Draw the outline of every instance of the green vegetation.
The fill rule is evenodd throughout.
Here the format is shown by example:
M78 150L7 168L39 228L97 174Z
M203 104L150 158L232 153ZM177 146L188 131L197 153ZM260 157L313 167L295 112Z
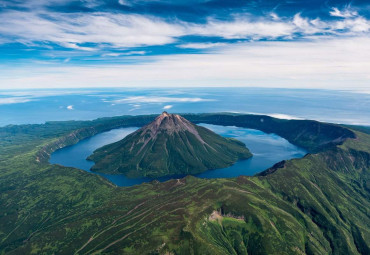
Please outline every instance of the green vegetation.
M178 115L169 114L164 112L152 122L121 140L115 143L107 145L97 150L88 158L96 163L92 168L93 171L114 174L124 174L129 177L155 177L201 173L207 170L227 167L241 159L246 159L252 156L252 155L242 142L229 138L224 138L205 128L195 125Z
M277 133L292 142L308 149L311 153L301 159L289 160L255 177L241 177L230 179L200 179L190 176L161 183L154 182L126 188L116 187L101 177L81 170L47 164L48 154L55 149L96 133L121 126L142 126L153 120L155 116L145 116L109 118L86 122L54 122L41 125L8 126L0 130L0 254L313 254L370 254L370 135L335 125L306 121L284 121L263 116L207 114L203 115L186 115L187 119L197 122L259 128L264 131ZM290 124L295 128L283 129Z

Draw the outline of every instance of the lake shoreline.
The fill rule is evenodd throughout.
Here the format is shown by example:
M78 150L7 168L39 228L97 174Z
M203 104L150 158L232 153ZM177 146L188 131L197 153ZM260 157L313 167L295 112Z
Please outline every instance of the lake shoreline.
M217 178L230 178L237 177L241 175L252 176L267 169L282 160L286 160L303 157L308 152L290 143L286 139L274 134L267 134L261 131L257 130L232 126L227 126L207 124L199 124L225 137L231 137L244 142L254 155L252 158L235 162L232 166L225 168L209 170L192 176L208 179ZM188 175L178 175L155 178L129 178L122 175L112 175L95 172L90 170L95 163L86 159L94 150L107 144L115 142L122 139L127 135L138 128L127 127L109 130L81 140L75 144L64 147L55 151L51 154L49 162L52 164L58 164L67 167L74 167L104 177L116 185L121 187L130 186L153 181L158 181L162 182L174 179L178 179L186 177Z

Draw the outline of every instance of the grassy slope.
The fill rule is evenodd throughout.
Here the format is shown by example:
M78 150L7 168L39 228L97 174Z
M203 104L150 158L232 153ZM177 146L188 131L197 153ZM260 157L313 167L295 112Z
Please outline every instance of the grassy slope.
M49 127L45 136L40 139L39 130L28 134L23 131L12 136L2 130L0 156L0 219L0 253L19 254L70 254L75 252L81 254L108 253L112 254L131 253L139 254L172 252L178 254L329 254L369 254L370 240L370 176L369 172L370 158L370 136L357 131L357 139L351 139L342 144L317 154L311 154L302 159L291 160L272 173L265 176L206 180L192 177L161 183L154 183L125 188L115 187L100 177L75 169L49 165L35 160L39 150L55 139L51 134L56 127L62 130L59 135L66 134L75 128L85 126L81 124ZM221 215L219 220L214 221L207 218L215 210L219 210Z

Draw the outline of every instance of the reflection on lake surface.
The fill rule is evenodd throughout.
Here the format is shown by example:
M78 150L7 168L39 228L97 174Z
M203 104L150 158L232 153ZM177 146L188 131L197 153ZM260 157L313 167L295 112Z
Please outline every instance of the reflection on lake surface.
M290 143L286 140L275 134L267 134L258 130L229 126L224 126L205 124L199 124L225 137L232 137L245 143L252 153L253 157L249 159L237 162L232 166L225 168L207 171L194 176L201 178L217 178L236 177L242 175L250 176L262 171L283 160L302 157L306 154L306 151ZM133 127L128 128L120 128L101 133L81 141L74 145L65 147L54 152L51 156L50 163L55 164L82 169L89 172L94 163L85 159L95 150L103 146L120 140L137 129ZM122 175L111 175L92 172L100 175L106 178L118 186L130 186L154 180L149 178L130 179ZM165 181L174 178L180 178L185 176L173 176L169 177L155 178L160 181Z

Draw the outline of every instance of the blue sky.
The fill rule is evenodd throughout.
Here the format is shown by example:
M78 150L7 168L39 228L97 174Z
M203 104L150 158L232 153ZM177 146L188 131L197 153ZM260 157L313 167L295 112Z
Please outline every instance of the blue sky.
M234 86L343 89L370 92L370 1L284 1L278 0L266 1L218 0L78 0L0 0L0 88L115 87L123 86L138 87Z

